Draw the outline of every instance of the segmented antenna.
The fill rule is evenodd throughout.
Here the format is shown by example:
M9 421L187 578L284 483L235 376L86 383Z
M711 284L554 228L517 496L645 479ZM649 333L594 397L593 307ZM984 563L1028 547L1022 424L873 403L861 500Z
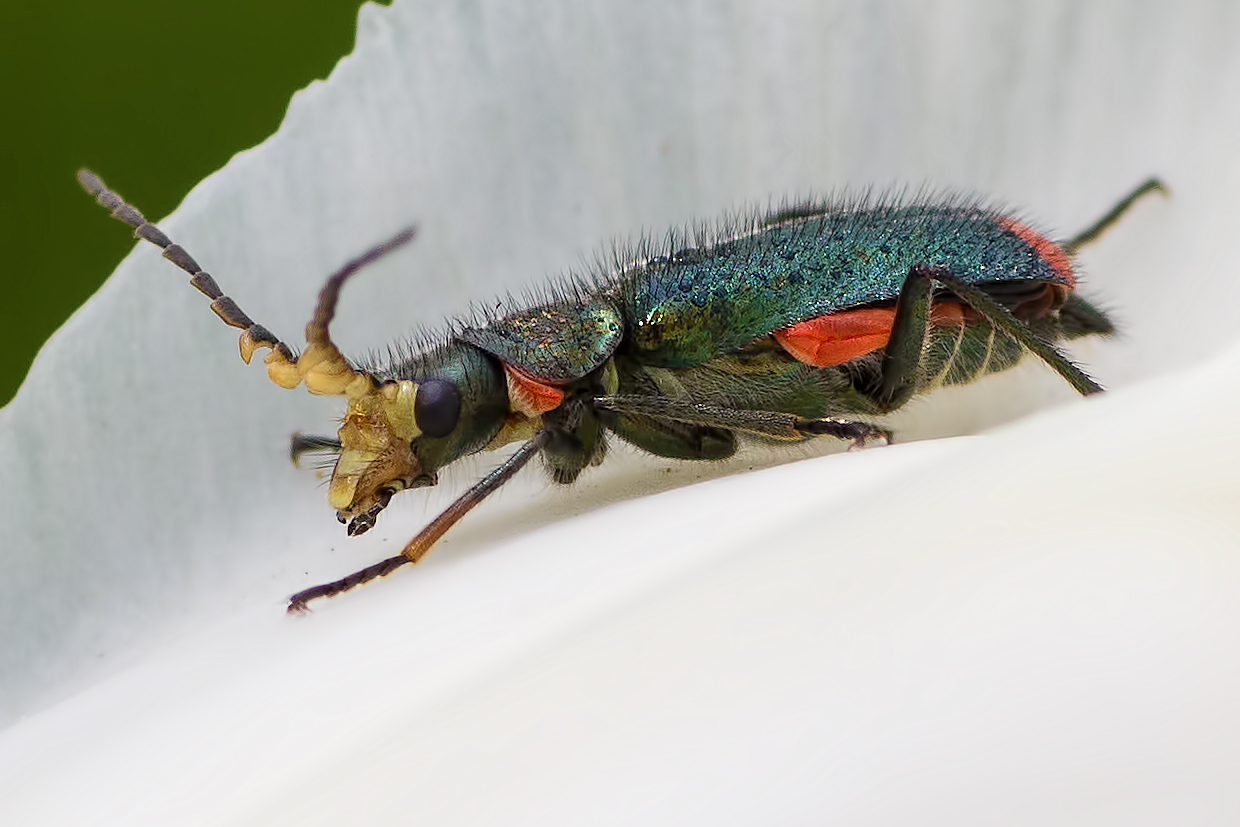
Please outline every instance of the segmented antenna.
M109 210L113 217L133 227L135 236L160 247L165 258L190 275L190 283L212 301L210 307L225 324L242 330L239 344L241 358L249 365L254 351L260 347L269 347L277 351L289 362L296 362L296 353L263 326L252 321L231 298L223 294L217 284L180 245L173 242L156 225L149 223L138 210L124 201L117 193L108 188L98 176L84 168L77 173L77 179L84 189L96 198L97 202Z
M415 231L410 228L348 263L330 278L322 290L313 317L306 327L307 350L300 356L262 325L253 322L180 245L173 242L156 226L148 222L138 210L127 203L95 174L83 169L76 174L79 184L118 219L133 227L136 236L160 247L164 257L190 275L190 284L212 300L210 307L223 322L242 331L239 340L240 356L248 365L256 349L264 347L273 349L265 360L271 380L285 388L294 388L303 381L312 393L362 395L374 386L373 378L353 368L331 339L329 329L341 287L348 278L370 263L414 239Z
M410 228L403 231L388 241L373 248L359 257L349 262L330 278L321 290L312 319L306 326L306 338L308 344L336 348L329 335L329 327L335 313L335 309L341 288L347 280L363 268L401 246L410 242L415 236L415 230Z

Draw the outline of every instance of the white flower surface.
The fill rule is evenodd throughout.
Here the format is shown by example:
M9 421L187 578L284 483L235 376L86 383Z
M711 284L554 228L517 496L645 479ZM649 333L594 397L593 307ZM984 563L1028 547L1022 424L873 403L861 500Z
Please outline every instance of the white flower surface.
M345 353L362 353L588 263L610 243L797 196L905 184L988 195L1068 237L1153 173L1173 195L1147 200L1081 256L1085 294L1113 310L1123 333L1073 351L1113 393L1083 401L1037 363L909 407L894 423L901 438L973 434L782 464L752 453L720 467L650 461L622 451L570 490L554 490L531 469L472 514L419 566L288 618L285 597L388 556L497 457L465 463L434 491L400 495L368 536L347 540L313 475L286 462L290 433L332 433L339 402L278 389L237 359L235 339L175 268L144 243L43 349L18 397L0 412L0 630L0 822L7 824L684 824L1233 824L1239 819L1240 461L1236 235L1240 185L1240 12L1231 4L734 2L398 2L362 8L356 49L328 79L296 94L279 132L202 183L160 227L189 250L249 314L295 345L327 273L411 223L419 239L348 284L333 330Z

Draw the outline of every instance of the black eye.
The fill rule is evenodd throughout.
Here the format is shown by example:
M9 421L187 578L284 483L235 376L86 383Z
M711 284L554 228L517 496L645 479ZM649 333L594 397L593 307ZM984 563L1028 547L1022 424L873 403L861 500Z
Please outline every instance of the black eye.
M435 438L447 436L454 430L459 419L461 408L461 397L455 383L450 380L438 377L429 379L418 385L414 408L415 420L419 428L425 435Z

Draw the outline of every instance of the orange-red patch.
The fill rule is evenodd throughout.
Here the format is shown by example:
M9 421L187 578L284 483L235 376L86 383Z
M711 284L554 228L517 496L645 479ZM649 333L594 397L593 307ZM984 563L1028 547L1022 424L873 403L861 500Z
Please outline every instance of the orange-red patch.
M841 364L885 346L889 338L895 313L893 308L871 308L846 311L809 319L774 332L773 336L783 349L799 361L818 368Z
M1000 217L997 221L999 226L1014 233L1034 250L1037 255L1051 267L1054 272L1064 280L1070 288L1074 288L1076 283L1074 272L1069 255L1057 244L1026 225L1008 217Z
M777 331L772 334L782 348L800 362L816 367L826 367L841 364L884 347L888 344L895 315L895 308L865 308L830 314L807 320ZM941 302L934 305L931 312L931 324L940 327L965 324L967 311L959 304L954 302Z
M535 417L554 409L562 402L566 394L563 389L537 380L505 363L504 366L511 408L529 417Z

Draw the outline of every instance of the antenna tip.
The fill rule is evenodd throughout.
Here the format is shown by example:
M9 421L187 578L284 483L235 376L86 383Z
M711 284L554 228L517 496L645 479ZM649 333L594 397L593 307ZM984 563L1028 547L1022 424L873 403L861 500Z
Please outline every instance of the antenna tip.
M80 185L88 192L93 195L97 195L105 189L103 182L96 174L84 168L78 170L76 177Z

